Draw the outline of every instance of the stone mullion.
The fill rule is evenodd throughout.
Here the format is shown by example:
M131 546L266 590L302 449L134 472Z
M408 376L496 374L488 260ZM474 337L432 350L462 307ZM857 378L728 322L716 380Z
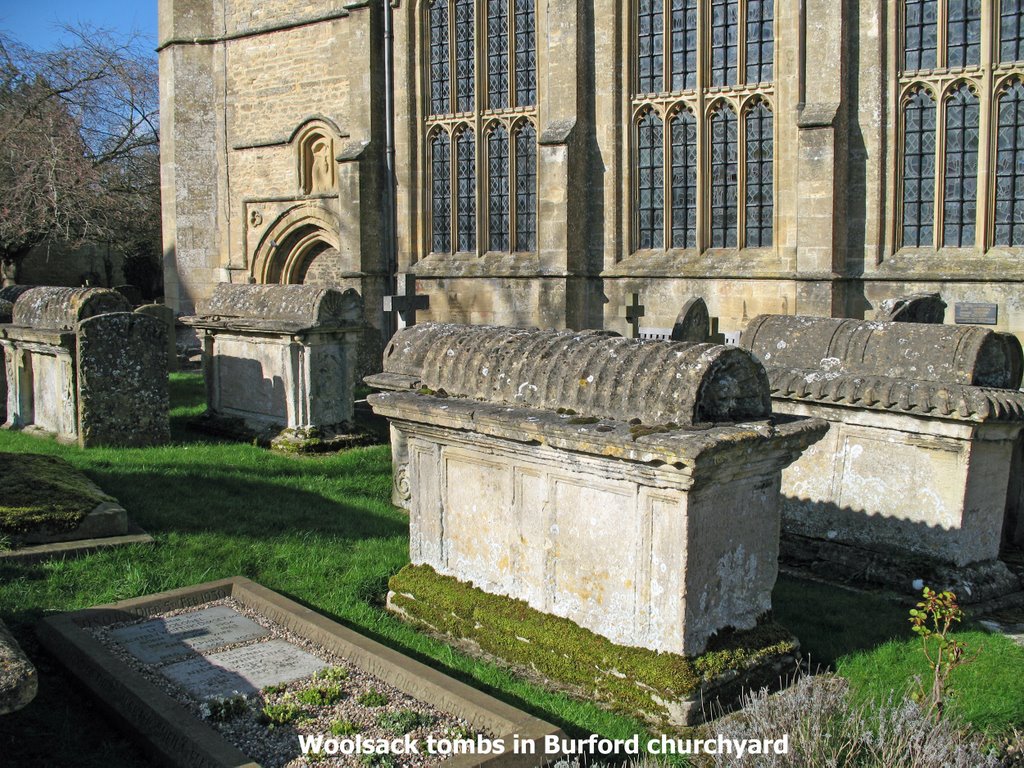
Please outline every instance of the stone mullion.
M940 81L934 84L937 92L936 103L936 151L935 174L935 198L933 212L933 248L939 248L943 247L944 233L944 205L946 174L945 162L946 154L946 111L948 99L945 89L946 84Z
M521 106L517 103L515 84L518 64L517 51L516 25L517 21L516 14L515 0L507 0L507 42L506 46L508 62L506 87L508 92L507 104L512 108ZM513 141L509 133L509 141ZM510 232L512 231L510 218Z
M981 32L980 61L981 65L979 101L979 134L975 249L983 253L988 249L994 238L994 175L991 170L994 166L993 149L997 143L998 120L994 118L994 110L997 103L993 91L994 83L993 64L998 58L996 52L998 15L993 3L981 3Z
M736 81L734 85L746 84L746 44L747 22L747 0L738 0L737 11L737 40L736 73Z
M509 251L515 253L518 240L518 174L517 131L522 129L523 123L513 124L511 121L507 127L508 139L508 175L509 203ZM515 74L513 70L511 79L514 80Z
M937 8L936 51L936 69L946 69L948 60L947 41L948 34L947 25L947 8L948 0L940 0L936 4Z
M707 139L707 121L710 117L705 114L707 80L710 67L710 46L703 43L710 42L709 27L709 0L697 0L697 35L699 54L696 58L697 71L696 76L695 105L697 153L696 157L697 211L695 226L695 246L698 253L702 253L707 249L710 211L709 199L710 191L706 181L709 177L710 149Z
M749 100L745 106L737 105L736 111L737 119L737 173L736 196L736 246L737 250L745 247L746 241L745 233L746 221L746 196L747 156L746 124L751 105Z
M663 198L663 246L666 251L672 249L672 221L673 217L672 202L672 172L670 106L670 102L666 102L661 105L662 129L662 176Z

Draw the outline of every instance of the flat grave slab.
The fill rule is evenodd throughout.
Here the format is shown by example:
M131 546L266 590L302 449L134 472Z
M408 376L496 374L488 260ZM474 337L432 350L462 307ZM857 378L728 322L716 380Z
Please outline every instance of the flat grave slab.
M449 768L534 766L545 753L545 736L565 737L560 729L332 621L245 578L237 577L45 618L36 627L41 641L130 731L156 763L192 768L260 768L260 763L245 753L251 740L237 745L198 712L196 703L254 691L265 697L270 686L305 679L333 663L345 663L356 674L390 687L400 697L411 697L436 712L462 720L473 732L489 734L509 745L534 744L534 752L456 754L439 765ZM279 727L274 731L297 741L302 728ZM269 640L266 629L243 612L274 628Z
M228 697L234 694L254 694L265 687L289 682L309 676L328 667L326 663L285 640L271 640L260 643L176 663L162 669L162 674L199 698Z
M128 652L143 662L155 664L196 651L202 651L268 636L269 631L227 606L216 606L187 614L154 620L117 629L111 632L112 638L125 647Z

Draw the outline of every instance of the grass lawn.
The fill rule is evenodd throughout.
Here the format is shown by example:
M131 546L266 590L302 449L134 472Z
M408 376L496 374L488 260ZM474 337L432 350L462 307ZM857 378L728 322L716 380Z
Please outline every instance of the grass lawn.
M407 517L390 505L390 462L388 446L355 449L341 454L311 457L281 456L253 446L205 438L188 432L184 420L203 411L201 378L191 373L172 377L172 446L142 449L80 449L16 433L0 432L0 450L58 455L82 471L126 508L133 519L156 538L156 544L95 553L75 560L0 567L0 613L40 669L40 694L27 709L0 719L0 763L13 766L149 766L149 762L97 710L95 701L78 690L36 643L31 626L44 615L236 575L247 576L352 627L575 732L594 731L611 738L626 738L644 729L633 717L616 715L520 681L493 666L476 662L402 624L382 609L388 578L408 562ZM776 617L796 633L814 660L838 667L862 696L885 697L892 688L901 692L922 668L905 609L880 599L782 578L776 592ZM1024 720L1024 651L1004 639L972 629L963 635L972 646L985 645L981 657L954 680L961 693L953 709L979 727L998 732Z

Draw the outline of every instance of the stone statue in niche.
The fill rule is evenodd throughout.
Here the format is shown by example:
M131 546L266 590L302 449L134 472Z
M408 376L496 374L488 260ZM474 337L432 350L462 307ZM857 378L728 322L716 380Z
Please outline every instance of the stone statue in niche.
M335 184L333 142L330 138L321 134L315 133L302 142L302 189L305 194L314 194L325 193L333 191Z

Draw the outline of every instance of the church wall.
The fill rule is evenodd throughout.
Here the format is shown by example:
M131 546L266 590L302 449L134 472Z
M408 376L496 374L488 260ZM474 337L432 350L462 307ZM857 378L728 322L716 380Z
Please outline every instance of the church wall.
M667 327L690 296L702 296L722 332L736 332L763 311L873 318L882 299L939 289L950 306L959 301L997 303L999 329L1024 330L1016 295L1024 276L1018 249L905 249L899 247L899 49L896 4L875 0L776 0L774 12L775 62L770 86L707 90L695 98L701 121L723 94L740 108L760 92L772 105L774 150L773 232L770 247L638 249L634 222L635 172L635 6L626 0L536 0L537 108L523 112L537 126L537 250L527 253L431 253L428 203L426 0L411 0L394 7L398 272L412 272L432 305L418 318L559 327L603 327L626 332L620 308L637 292L647 311L642 326ZM276 222L300 202L328 210L338 234L337 261L317 271L342 281L358 270L369 297L384 294L381 234L383 83L379 8L342 11L338 3L269 2L162 0L162 8L177 9L187 37L223 25L216 34L234 38L212 46L169 46L161 55L168 93L165 138L165 205L182 281L167 283L181 305L222 279L248 280ZM337 194L299 194L293 131L312 116L337 127ZM483 168L478 168L478 212L485 203ZM371 323L383 327L377 304L367 310ZM668 116L673 97L658 97ZM218 87L202 89L203 77Z

